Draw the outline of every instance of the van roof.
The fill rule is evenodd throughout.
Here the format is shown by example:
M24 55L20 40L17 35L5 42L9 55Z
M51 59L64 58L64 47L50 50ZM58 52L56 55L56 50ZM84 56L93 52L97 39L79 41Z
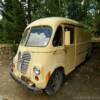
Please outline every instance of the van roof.
M54 25L54 24L58 25L62 23L70 24L73 25L82 26L79 22L74 20L62 17L49 17L47 18L42 18L35 21L29 24L27 27L35 26L44 25Z

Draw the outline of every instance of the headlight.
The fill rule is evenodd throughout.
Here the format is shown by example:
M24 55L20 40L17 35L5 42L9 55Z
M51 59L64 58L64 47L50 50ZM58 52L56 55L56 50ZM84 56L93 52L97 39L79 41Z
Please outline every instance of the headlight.
M39 75L40 74L40 70L36 67L34 67L33 70L36 75Z

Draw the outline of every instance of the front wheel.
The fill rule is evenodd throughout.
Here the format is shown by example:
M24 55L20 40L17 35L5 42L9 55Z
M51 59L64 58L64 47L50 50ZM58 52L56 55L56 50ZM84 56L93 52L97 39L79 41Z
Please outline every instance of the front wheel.
M55 94L60 88L63 82L64 78L64 74L63 70L55 70L51 77L45 90L46 94L51 95Z

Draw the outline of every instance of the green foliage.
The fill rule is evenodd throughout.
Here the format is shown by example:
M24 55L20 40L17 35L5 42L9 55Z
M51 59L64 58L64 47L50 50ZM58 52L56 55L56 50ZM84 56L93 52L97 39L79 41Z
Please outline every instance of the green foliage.
M22 5L21 4L18 0L5 0L5 4L4 2L3 8L4 10L2 12L3 18L1 22L0 21L0 25L2 28L0 29L0 33L5 34L1 37L4 38L6 39L2 39L6 41L12 42L14 41L19 42L21 37L21 34L26 26L25 12Z
M31 22L39 18L55 16L64 17L68 16L66 17L73 19L74 19L84 24L88 27L88 29L91 33L95 33L96 35L100 35L100 0L27 0L29 1L25 0L4 0L4 2L1 1L3 0L0 0L0 8L2 8L2 10L1 10L3 18L0 22L0 42L10 42L12 43L14 41L18 43L19 42L21 38L21 34L26 26L27 22L28 24Z
M100 37L100 0L96 0L96 4L97 4L96 8L95 21L96 32L95 32L97 36L99 35Z
M68 7L67 5L68 12L68 16L72 19L78 20L81 21L83 17L82 12L82 5L81 4L82 0L71 0L67 1L67 3Z

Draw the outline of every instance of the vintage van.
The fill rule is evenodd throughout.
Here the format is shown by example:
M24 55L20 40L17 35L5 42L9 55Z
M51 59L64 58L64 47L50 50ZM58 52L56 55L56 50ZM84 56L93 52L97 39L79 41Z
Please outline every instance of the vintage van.
M85 61L86 57L90 56L91 52L91 36L79 22L70 19L58 17L51 17L49 18L43 18L35 21L28 25L25 30L23 34L22 39L19 46L17 53L13 60L13 64L11 68L11 76L18 82L22 84L32 91L39 91L43 90L49 95L51 95L57 92L61 86L63 82L64 78L64 76L69 74L71 72L80 64Z

